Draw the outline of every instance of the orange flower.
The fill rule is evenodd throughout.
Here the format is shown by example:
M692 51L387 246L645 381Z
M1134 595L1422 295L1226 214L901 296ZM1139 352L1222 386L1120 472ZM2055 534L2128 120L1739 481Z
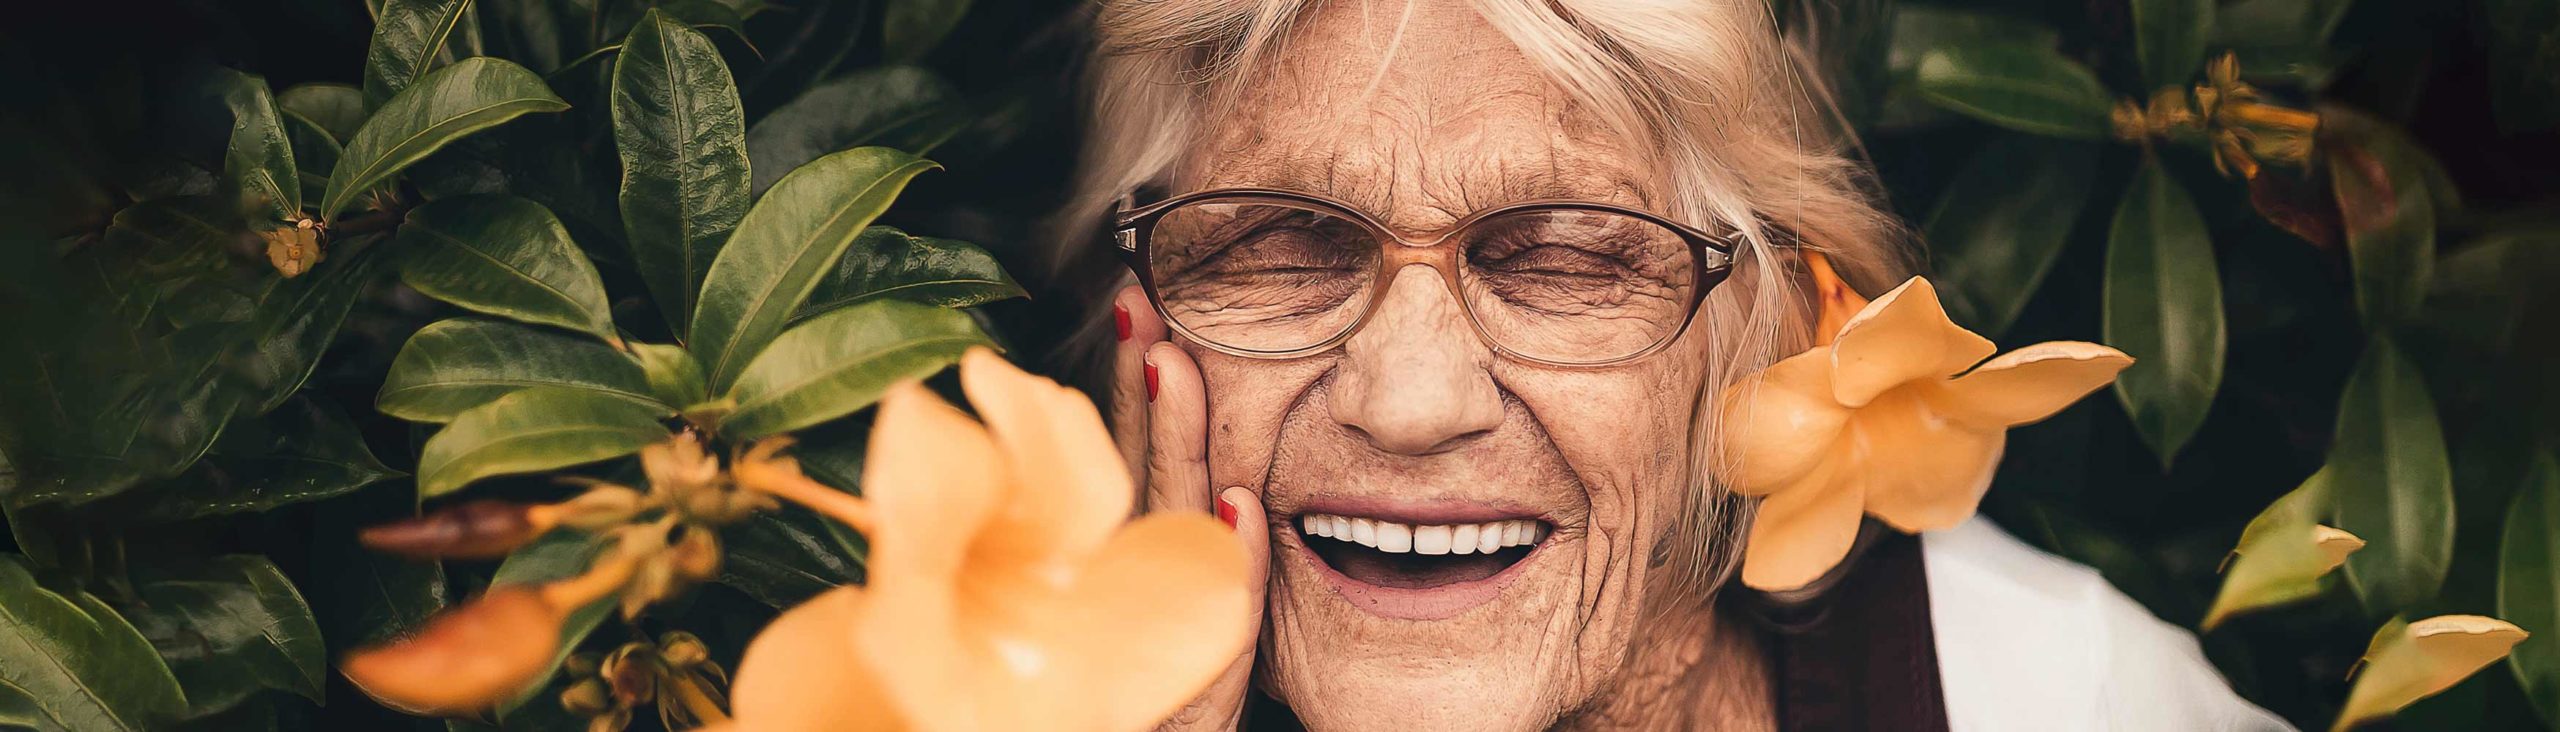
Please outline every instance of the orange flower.
M1862 514L1872 514L1899 530L1914 532L1949 528L1972 516L1988 486L2010 427L2041 420L2107 383L2133 359L2114 349L2082 342L2047 342L1982 361L1996 350L1991 342L1950 322L1926 279L1914 278L1869 304L1845 290L1818 257L1814 267L1825 297L1825 323L1852 307L1862 306L1822 345L1779 362L1723 392L1718 403L1728 436L1720 445L1725 484L1743 495L1765 497L1748 541L1742 581L1755 589L1782 590L1804 587L1843 561L1857 536Z
M741 486L799 502L867 531L871 549L868 586L833 589L783 614L749 645L732 692L737 729L750 730L883 729L1139 729L1178 709L1246 648L1253 638L1243 553L1226 528L1206 515L1154 514L1126 523L1135 491L1092 405L1079 393L1023 372L981 348L962 358L962 385L986 423L983 427L915 382L892 388L880 403L858 500L810 482L771 443L757 446L732 469Z
M475 601L436 615L410 637L352 652L341 664L341 671L358 689L387 706L421 716L458 716L477 712L518 693L550 668L558 652L561 627L570 613L617 591L629 580L640 561L617 551L606 556L580 576L548 583L497 586Z

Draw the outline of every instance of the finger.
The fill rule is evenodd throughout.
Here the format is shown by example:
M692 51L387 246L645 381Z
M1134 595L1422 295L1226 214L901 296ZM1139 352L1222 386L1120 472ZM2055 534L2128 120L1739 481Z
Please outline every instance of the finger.
M1141 486L1146 484L1145 470L1147 406L1143 364L1144 352L1149 345L1164 340L1165 329L1139 287L1133 286L1121 289L1113 299L1114 336L1115 340L1112 362L1111 424L1115 442L1133 479Z
M1151 373L1153 397L1148 406L1147 426L1146 499L1149 511L1190 511L1208 514L1212 509L1206 454L1206 403L1200 375L1195 363L1178 346L1160 342L1146 349L1141 370Z
M1270 548L1269 537L1271 530L1259 496L1245 487L1228 487L1216 497L1218 515L1232 525L1247 562L1251 620L1248 626L1254 637L1194 705L1191 715L1195 721L1190 727L1225 730L1238 729L1264 625L1264 616Z

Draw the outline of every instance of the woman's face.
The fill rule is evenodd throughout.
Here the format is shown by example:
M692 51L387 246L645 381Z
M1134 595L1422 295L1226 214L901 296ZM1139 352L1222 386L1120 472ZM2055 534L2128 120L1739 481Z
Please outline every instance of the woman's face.
M1185 344L1206 377L1213 485L1260 487L1274 525L1268 633L1260 657L1268 687L1314 728L1537 728L1588 701L1624 661L1642 601L1688 482L1690 420L1703 375L1704 320L1668 349L1628 365L1586 370L1555 369L1499 357L1478 336L1438 274L1420 265L1397 272L1366 327L1337 350L1294 360L1246 360ZM1388 65L1395 12L1334 3L1301 20L1289 49L1255 72L1239 104L1216 111L1176 185L1183 191L1245 186L1307 191L1343 200L1405 235L1439 230L1471 212L1528 199L1570 198L1660 210L1661 176L1642 167L1630 142L1603 130L1568 101L1506 37L1463 4L1417 4ZM1398 553L1303 532L1309 514L1415 527L1533 520L1546 535L1531 549L1457 555Z

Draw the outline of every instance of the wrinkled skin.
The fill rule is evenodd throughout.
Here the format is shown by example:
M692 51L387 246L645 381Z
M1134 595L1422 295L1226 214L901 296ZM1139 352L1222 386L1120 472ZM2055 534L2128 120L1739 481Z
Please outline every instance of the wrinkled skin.
M1269 536L1267 623L1258 652L1168 726L1221 729L1234 720L1248 662L1259 666L1252 679L1314 729L1541 729L1552 725L1759 728L1769 727L1766 670L1749 636L1696 601L1658 596L1675 570L1659 561L1688 482L1690 427L1713 323L1699 321L1670 349L1628 365L1588 370L1555 369L1499 357L1481 341L1436 272L1417 265L1398 272L1372 320L1340 349L1289 361L1234 358L1173 338L1134 287L1115 300L1131 322L1115 363L1115 424L1153 510L1212 510L1213 495L1242 498L1243 534ZM1291 44L1246 77L1254 81L1239 103L1217 111L1172 183L1175 193L1246 185L1315 192L1353 204L1406 235L1428 235L1477 210L1528 199L1573 198L1661 210L1665 186L1629 141L1598 126L1493 26L1462 4L1418 4L1391 64L1385 54L1395 15L1332 3L1302 18ZM1417 620L1373 614L1330 581L1293 520L1311 501L1345 500L1502 506L1547 517L1555 532L1493 600L1441 619ZM1680 608L1649 621L1648 603Z

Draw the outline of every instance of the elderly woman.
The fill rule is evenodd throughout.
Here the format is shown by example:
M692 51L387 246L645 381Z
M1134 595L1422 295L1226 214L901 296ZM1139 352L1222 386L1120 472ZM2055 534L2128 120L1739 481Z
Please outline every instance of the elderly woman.
M1803 253L1814 250L1870 294L1908 275L1916 258L1862 193L1863 171L1818 135L1820 115L1762 3L1599 0L1119 0L1100 7L1093 132L1073 220L1113 232L1107 243L1074 237L1069 257L1119 256L1128 266L1111 303L1113 419L1149 511L1209 511L1229 520L1267 573L1261 643L1168 726L1191 730L1288 716L1314 729L1766 728L1985 729L2266 729L2284 724L2231 695L2184 633L2149 616L2086 569L2035 551L1980 520L1917 539L1870 527L1857 559L1806 593L1768 597L1727 591L1755 505L1719 488L1709 456L1720 432L1704 396L1809 344L1815 315Z

